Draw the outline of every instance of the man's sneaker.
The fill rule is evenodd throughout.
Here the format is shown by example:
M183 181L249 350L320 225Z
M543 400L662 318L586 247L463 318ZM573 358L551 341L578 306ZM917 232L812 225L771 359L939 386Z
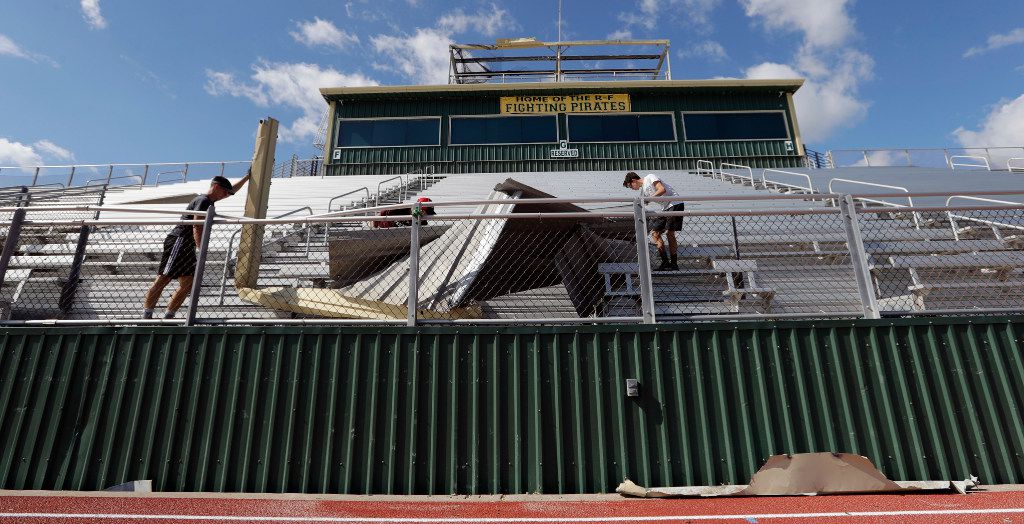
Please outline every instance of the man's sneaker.
M674 271L678 271L679 267L676 261L673 261L669 263L669 270Z
M671 271L678 270L678 266L667 261L662 261L660 265L654 271Z

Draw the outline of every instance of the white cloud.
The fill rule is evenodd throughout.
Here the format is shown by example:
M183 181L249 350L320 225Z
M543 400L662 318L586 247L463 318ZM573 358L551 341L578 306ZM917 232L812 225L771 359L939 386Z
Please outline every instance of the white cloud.
M952 133L963 147L987 147L1024 146L1024 94L1013 100L1004 100L998 103L988 114L977 130L969 130L961 126Z
M766 28L770 30L795 31L804 33L805 43L812 47L833 47L844 45L855 32L854 23L846 8L853 2L849 0L739 0L748 17L759 17Z
M677 54L682 58L688 58L693 57L706 59L710 61L719 62L728 58L728 54L724 47L717 41L708 40L694 46L690 49L682 50Z
M252 66L253 73L248 81L239 81L231 73L208 70L205 91L214 96L227 95L246 98L261 107L280 106L298 109L302 114L287 127L281 130L281 140L289 142L296 142L316 135L322 114L326 109L326 105L319 91L320 87L357 86L379 85L376 81L359 73L349 74L307 63L276 63L261 61Z
M73 161L75 158L74 154L69 150L57 145L51 141L46 139L34 142L33 146L40 154L46 158L62 161Z
M449 66L449 45L454 43L453 35L471 30L487 36L493 36L502 31L514 29L518 27L509 12L492 3L489 9L480 11L472 16L460 11L441 16L433 28L417 28L413 34L391 35L380 34L371 38L372 47L387 59L387 63L374 63L374 69L394 71L421 84L444 84L448 82Z
M4 34L0 34L0 55L24 59L34 62L44 62L56 67L60 67L55 61L44 55L29 52L20 47L18 44Z
M54 161L69 161L74 160L74 155L68 150L55 144L49 140L41 140L30 145L0 137L0 166L35 166L45 164L47 160Z
M16 142L0 137L0 166L30 166L43 164L42 158L31 146Z
M476 32L485 36L494 36L502 31L516 29L517 25L508 11L492 3L489 9L483 9L470 16L459 9L438 19L437 28L450 33L462 33L471 28Z
M92 29L103 29L107 27L107 22L102 15L100 9L99 0L81 0L80 4L83 13L83 17Z
M330 21L315 17L313 21L296 22L297 30L289 33L298 42L302 43L309 47L324 46L342 49L359 42L359 38L355 35L339 29Z
M618 18L626 26L613 34L627 34L632 37L631 27L639 26L649 31L655 29L660 21L668 15L689 24L701 32L706 32L711 30L710 15L722 0L637 0L636 9L619 13Z
M607 39L612 40L627 40L632 39L632 31L628 29L621 29L613 32L607 35Z
M805 78L805 83L794 97L799 124L805 143L825 140L839 129L852 126L860 122L867 113L870 104L858 97L859 86L873 77L874 61L870 56L846 45L856 32L855 21L847 12L852 0L739 0L748 16L758 19L768 31L783 30L802 34L802 41L790 64L767 62L747 68L746 78L768 79Z
M805 78L806 82L795 95L794 100L802 136L805 142L820 142L841 128L850 127L860 122L866 115L869 104L857 97L857 91L861 82L871 78L874 62L869 56L854 50L847 50L839 56L834 66L818 70L806 67L806 63L817 63L808 59L797 61L805 64L805 68L777 63L762 63L746 70L746 77L752 79L782 79Z
M683 18L688 20L700 29L711 29L710 16L721 0L675 0L673 3L679 11Z
M963 56L967 58L1013 45L1020 44L1024 44L1024 27L1009 31L1008 33L991 35L987 40L985 45L973 47L967 50Z
M378 64L374 66L381 69L393 69L420 84L444 84L448 82L449 66L448 46L453 43L452 34L442 29L416 29L414 35L406 36L378 35L370 39L376 51L385 55L394 66L390 67Z

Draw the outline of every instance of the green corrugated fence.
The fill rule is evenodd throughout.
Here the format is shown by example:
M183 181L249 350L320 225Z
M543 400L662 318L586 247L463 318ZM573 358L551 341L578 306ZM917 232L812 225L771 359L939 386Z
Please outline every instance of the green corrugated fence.
M7 489L99 489L128 480L153 479L155 490L400 494L609 492L626 476L643 485L708 485L745 482L768 455L785 452L838 451L867 455L892 479L961 479L973 473L987 483L1024 483L1024 359L1021 354L1023 318L940 319L750 323L680 326L385 328L299 327L8 329L0 333L0 487ZM640 398L625 397L625 380L640 380Z

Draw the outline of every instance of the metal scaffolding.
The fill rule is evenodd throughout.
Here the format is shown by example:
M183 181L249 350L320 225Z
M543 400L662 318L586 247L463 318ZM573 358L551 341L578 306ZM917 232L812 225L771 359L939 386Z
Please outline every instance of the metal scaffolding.
M449 46L450 61L449 84L467 84L493 82L553 82L595 80L628 80L657 79L672 80L669 52L670 40L601 40L544 42L531 38L515 39L498 39L495 44L453 44ZM598 48L598 52L584 54L571 52L585 47ZM629 52L639 48L642 52Z

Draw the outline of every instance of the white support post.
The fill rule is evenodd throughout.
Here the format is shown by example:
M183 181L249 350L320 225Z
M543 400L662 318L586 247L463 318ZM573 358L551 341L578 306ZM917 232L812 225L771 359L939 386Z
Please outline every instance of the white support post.
M880 315L877 299L874 292L867 256L853 198L849 195L844 195L839 201L841 214L847 239L851 260L858 286L864 317L871 319L879 319Z
M407 304L407 326L415 326L417 322L418 296L420 231L420 218L422 214L422 204L418 202L412 208L412 218L410 230L410 248L409 281L408 285L409 293Z
M646 211L643 205L642 198L634 199L634 222L637 247L638 272L641 290L641 309L644 324L655 324L656 320L653 295L653 286L647 238Z
M213 227L213 221L216 215L214 206L212 204L207 210L207 214L204 220L204 225L199 246L197 246L197 256L195 272L192 285L191 293L189 297L189 306L186 321L186 326L194 326L196 320L198 304L200 296L208 251L209 243Z

